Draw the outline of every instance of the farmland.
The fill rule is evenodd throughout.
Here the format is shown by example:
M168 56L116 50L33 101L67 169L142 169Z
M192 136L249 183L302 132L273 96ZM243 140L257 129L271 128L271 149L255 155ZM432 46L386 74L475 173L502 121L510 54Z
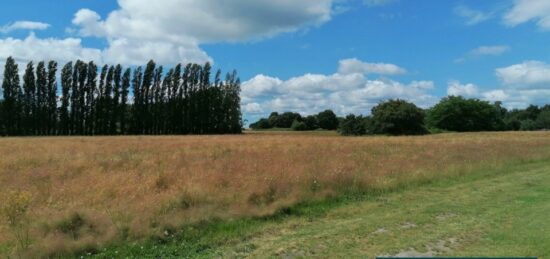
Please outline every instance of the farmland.
M544 170L529 168L532 177L510 169L550 158L550 133L540 132L446 134L414 137L341 137L326 133L309 133L263 132L262 133L227 136L176 136L17 138L0 138L0 195L4 203L23 208L24 213L9 213L9 207L4 205L0 236L0 254L16 253L25 256L63 255L83 251L97 251L103 248L133 243L148 243L151 238L160 239L178 235L183 226L196 226L204 222L233 222L241 220L264 218L313 202L321 202L346 197L379 197L412 214L415 206L437 206L436 202L450 204L434 199L432 193L422 187L442 181L454 181L467 187L491 184L491 176L506 179L500 188L507 188L516 176L528 186L549 180ZM350 227L338 213L349 215L363 214L371 220L366 229L384 228L383 223L392 225L405 219L391 216L391 209L371 212L373 203L333 205L326 219L340 219L339 224ZM258 237L253 244L259 252L272 253L270 245L285 247L289 245L269 236L271 230ZM476 200L468 196L464 198L463 208L453 208L451 215L466 220L476 215ZM414 248L423 252L422 241L431 242L440 237L435 228L425 240L419 239ZM481 199L478 206L497 206L498 202L506 204L495 192L487 192L488 197L496 197L495 205ZM292 221L303 223L304 217L276 223L284 228L291 228ZM382 244L372 251L401 251L397 248ZM275 222L256 224L252 232L264 230ZM463 183L476 176L489 178L470 185ZM394 204L396 199L410 199L411 203L402 207ZM413 225L428 225L429 219L426 215ZM27 242L18 242L18 233L29 234ZM365 247L355 246L357 254L369 255ZM219 246L220 254L240 248ZM309 229L298 229L321 235L312 223ZM460 192L461 188L450 186L444 192ZM16 215L18 224L6 219L6 215ZM400 194L401 190L417 191L411 194ZM463 234L458 228L447 233ZM494 208L488 213L505 213ZM495 222L477 227L482 230ZM475 228L476 224L468 221L468 227ZM495 238L505 239L505 232ZM508 225L517 224L511 217ZM432 211L432 217L441 211ZM357 238L362 234L355 231Z

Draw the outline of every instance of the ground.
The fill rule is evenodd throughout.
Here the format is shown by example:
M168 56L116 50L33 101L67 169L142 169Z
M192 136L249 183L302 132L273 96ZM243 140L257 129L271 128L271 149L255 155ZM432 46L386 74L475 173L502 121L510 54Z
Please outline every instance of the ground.
M0 138L0 257L9 256L27 258L46 257L55 258L96 256L101 258L242 257L370 257L378 255L486 255L548 256L549 228L545 218L549 213L550 132L520 132L449 134L408 137L340 137L331 132L260 132L231 136L164 136Z

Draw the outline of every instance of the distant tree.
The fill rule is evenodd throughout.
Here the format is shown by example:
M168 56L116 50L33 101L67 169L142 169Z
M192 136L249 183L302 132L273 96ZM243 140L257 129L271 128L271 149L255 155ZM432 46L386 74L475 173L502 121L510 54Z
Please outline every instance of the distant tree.
M20 85L20 81L18 73L18 65L12 57L8 57L5 64L2 86L4 100L1 105L0 116L3 120L3 126L0 124L0 130L4 130L7 135L15 135L20 134L19 130L21 114L20 105L20 98L21 94Z
M347 136L359 136L367 134L366 121L362 116L356 116L352 114L345 117L340 124L338 132L342 135Z
M121 86L122 78L122 66L119 64L115 66L113 77L114 83L113 88L112 111L110 119L110 134L118 134L117 129L120 123L121 114L122 112L122 108L120 104L120 98L122 94L122 84Z
M56 76L57 72L57 62L53 61L48 62L47 81L47 111L48 115L47 130L49 135L53 135L57 134L58 109L57 108L57 80Z
M445 130L462 132L469 131L487 131L498 130L497 125L503 124L500 112L496 107L488 102L475 99L468 99L458 96L450 96L444 98L429 111L427 118L428 125L431 127Z
M539 129L544 129L549 130L550 128L550 109L545 109L541 111L537 117L536 124L536 128Z
M261 119L254 123L252 123L248 126L252 129L256 129L254 130L261 129L267 129L272 128L270 124L268 119L264 118L261 118Z
M295 120L300 121L302 121L302 118L300 114L291 112L285 112L281 114L280 114L276 120L276 125L275 123L274 127L281 128L291 128L292 124Z
M25 135L32 135L36 134L36 115L35 113L37 109L36 106L37 105L36 98L36 85L33 62L29 62L23 76L23 89L24 93L23 106L23 126Z
M45 63L42 61L37 64L36 71L36 102L33 113L34 115L34 126L36 129L38 135L44 135L46 134L48 119L48 88L47 75Z
M124 73L122 78L122 82L120 108L120 124L121 132L122 134L126 134L128 130L127 128L128 124L127 120L128 98L129 91L130 87L130 82L131 70L129 67Z
M319 128L319 123L317 118L318 117L314 115L310 115L304 118L304 122L307 126L308 130L315 130Z
M411 135L426 134L427 132L424 123L424 111L413 104L406 101L397 99L398 100L389 100L378 105L372 109L372 125L374 133L380 134L401 135Z
M326 130L335 130L338 128L339 122L337 117L335 113L331 110L326 110L322 112L321 112L316 116L317 118L319 127Z
M17 65L12 57L7 59L3 78L2 89L4 100L0 99L0 135L54 135L137 134L216 134L241 133L243 125L240 107L240 80L235 71L226 75L225 80L221 80L221 71L217 71L211 83L210 65L187 64L182 74L181 63L165 74L162 66L157 66L151 59L143 73L141 67L136 68L132 78L132 69L128 68L123 72L122 66L103 66L98 80L98 67L92 62L86 63L79 60L65 64L61 72L61 92L58 100L56 76L57 66L56 61L40 62L35 68L32 62L28 64L23 77L23 89L19 87ZM285 113L282 122L288 117L301 119L298 113Z
M291 129L295 131L304 131L308 130L307 125L302 121L294 120L294 121L291 126Z
M520 130L525 131L531 131L539 129L536 127L538 126L536 122L536 121L529 119L524 119L526 120L522 120L521 123Z
M70 94L70 90L72 85L72 81L73 67L72 62L69 62L62 68L61 77L62 94L61 99L60 119L61 131L61 135L70 135L70 120L69 109L71 97Z

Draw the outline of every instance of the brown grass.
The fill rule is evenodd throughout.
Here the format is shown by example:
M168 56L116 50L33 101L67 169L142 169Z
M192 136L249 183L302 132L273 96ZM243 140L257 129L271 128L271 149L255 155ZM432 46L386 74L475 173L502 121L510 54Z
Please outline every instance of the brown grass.
M347 138L335 136L290 134L284 133L247 134L238 136L98 137L23 138L0 138L0 199L6 199L8 193L15 191L28 194L32 197L28 213L32 243L28 252L42 255L96 247L113 240L136 239L162 233L168 228L215 217L230 218L268 215L283 207L302 201L322 198L351 191L381 191L398 186L434 178L466 173L485 167L501 166L507 163L550 157L550 132L449 134L418 137L379 137ZM8 224L3 220L0 224L0 252L14 247Z

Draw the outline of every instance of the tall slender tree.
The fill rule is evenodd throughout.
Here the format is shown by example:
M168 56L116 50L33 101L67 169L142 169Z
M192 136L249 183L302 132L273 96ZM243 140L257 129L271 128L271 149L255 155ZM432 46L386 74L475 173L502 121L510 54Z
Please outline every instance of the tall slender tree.
M70 94L70 90L72 86L73 64L72 62L68 62L62 69L61 78L62 93L61 100L60 119L61 131L60 129L62 135L70 135L70 115L69 110L71 97Z
M2 107L0 115L3 119L3 125L0 125L0 132L4 130L7 135L16 135L20 134L19 130L21 113L20 109L20 97L21 93L20 86L20 81L18 73L18 65L12 57L8 57L6 61L5 66L2 85L4 101L2 103Z
M32 61L27 64L27 66L23 78L23 89L24 93L23 108L24 111L23 118L24 135L36 135L36 126L35 122L36 114L33 113L36 111L36 86L34 70L34 65Z
M128 96L130 87L130 83L131 69L127 68L124 73L122 77L121 94L120 107L121 110L119 116L120 114L120 126L121 134L127 134L128 130L127 128L128 126L127 120L128 100Z
M57 133L56 129L58 117L57 106L57 84L56 80L57 66L57 62L53 61L48 62L47 83L47 114L48 112L47 133L49 135L54 135Z

